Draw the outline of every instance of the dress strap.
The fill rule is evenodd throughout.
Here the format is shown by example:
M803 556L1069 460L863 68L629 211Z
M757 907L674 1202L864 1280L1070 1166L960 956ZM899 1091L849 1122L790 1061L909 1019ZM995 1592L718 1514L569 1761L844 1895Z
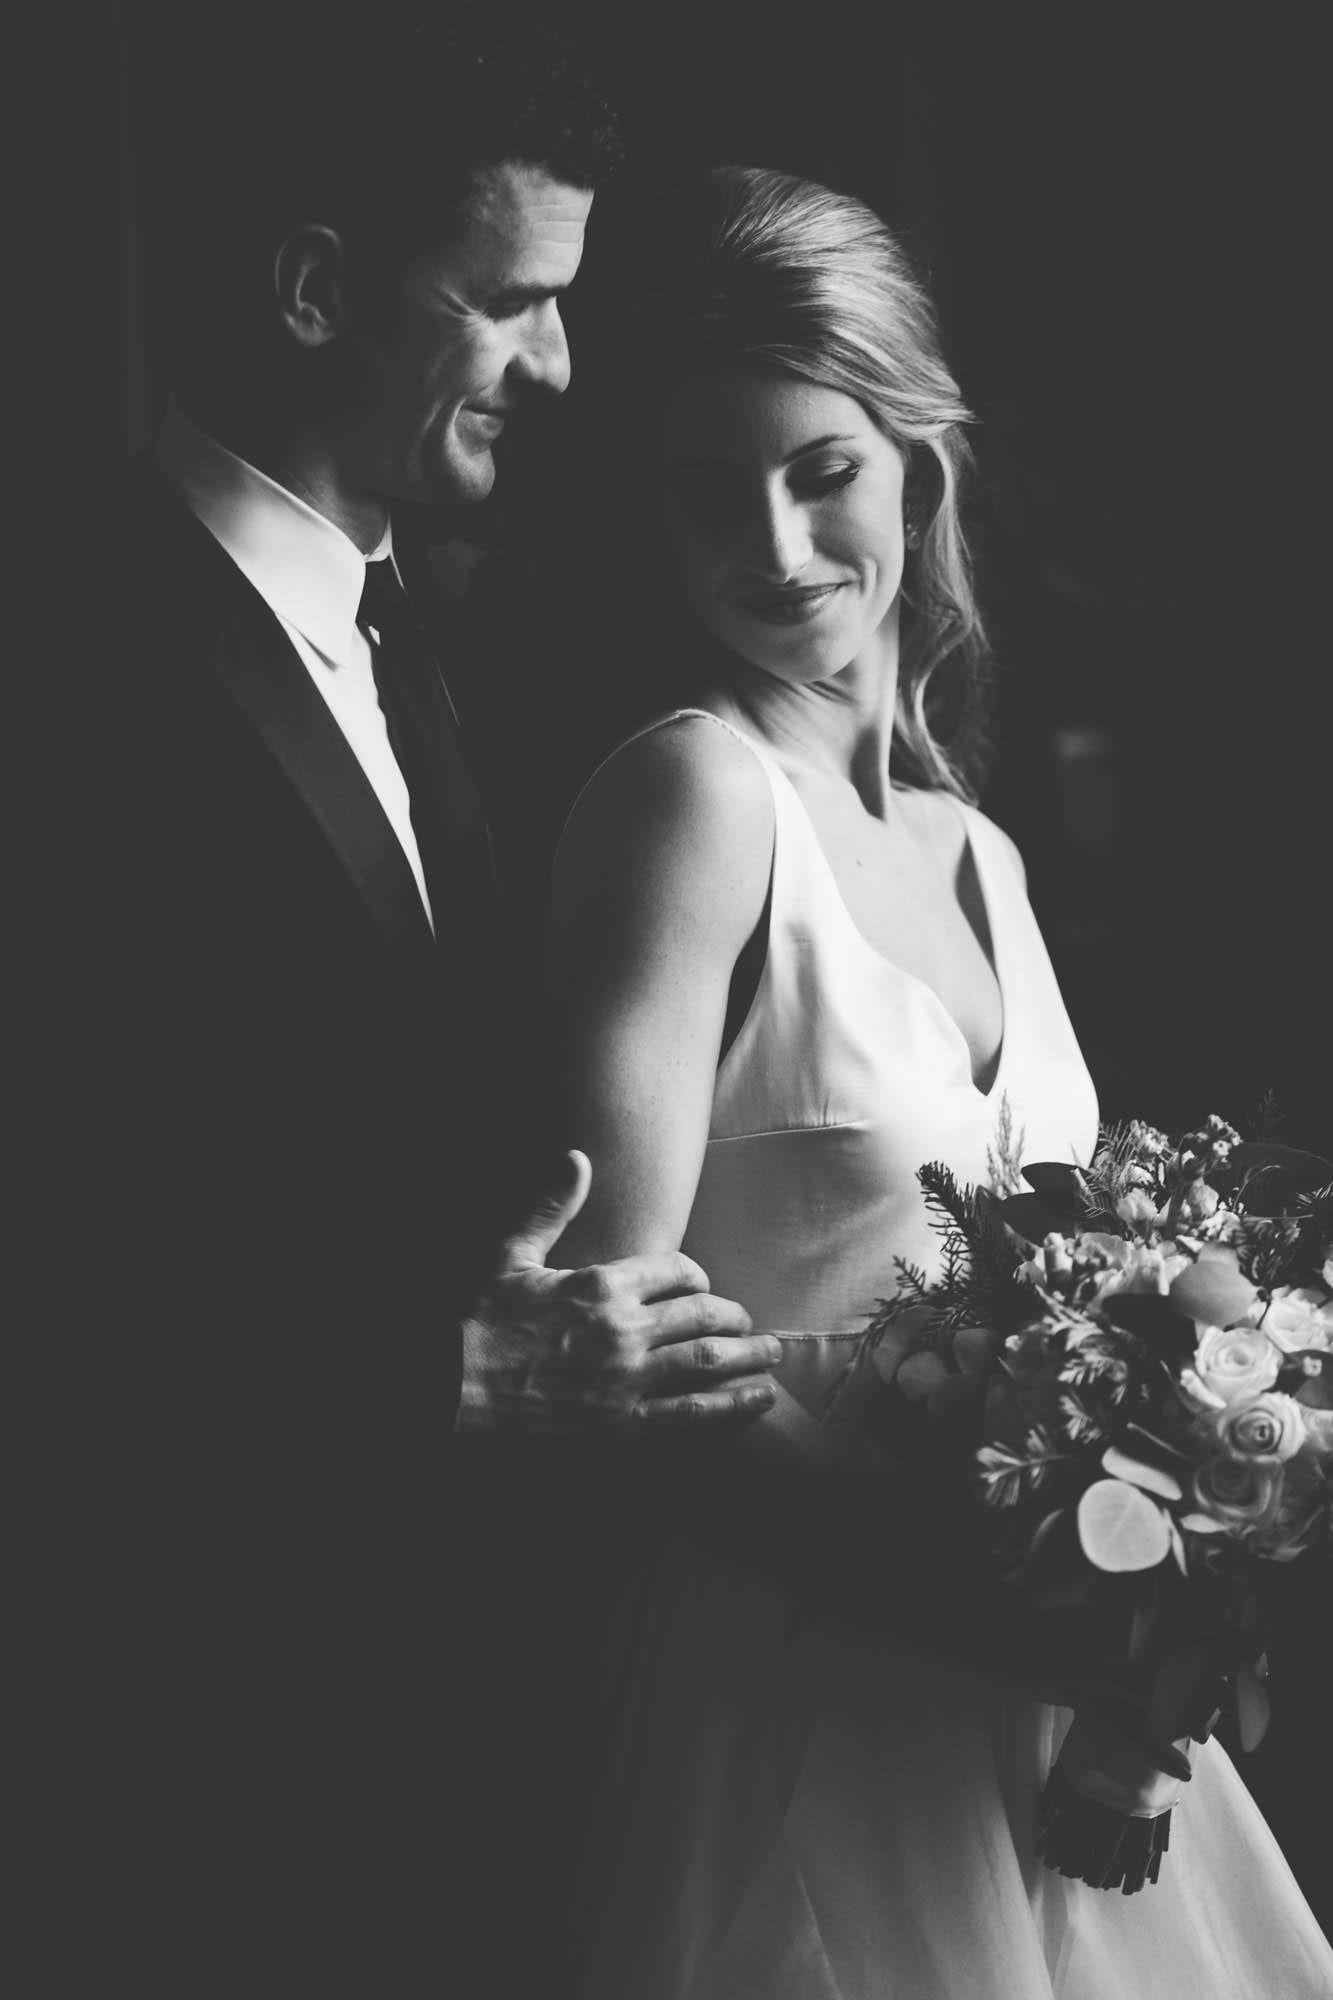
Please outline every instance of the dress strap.
M675 709L652 719L616 744L597 764L581 786L565 818L561 831L561 840L583 797L601 772L623 751L636 742L679 720L702 719L722 729L749 749L768 773L771 784L777 767L754 737L707 709L687 706Z

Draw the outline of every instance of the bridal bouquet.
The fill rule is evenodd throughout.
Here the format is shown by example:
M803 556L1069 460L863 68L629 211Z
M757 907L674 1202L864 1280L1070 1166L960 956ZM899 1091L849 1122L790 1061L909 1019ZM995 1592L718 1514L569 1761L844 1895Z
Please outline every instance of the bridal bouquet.
M971 1400L979 1416L970 1468L1003 1573L1019 1599L1090 1623L1114 1670L1116 1693L1078 1712L1042 1799L1041 1849L1051 1868L1129 1894L1157 1878L1192 1741L1202 1741L1228 1712L1244 1749L1255 1747L1268 1723L1262 1603L1276 1566L1304 1559L1315 1586L1327 1588L1333 1505L1333 1165L1314 1156L1240 1135L1218 1118L1175 1140L1138 1121L1104 1130L1090 1167L1017 1163L1005 1117L989 1189L965 1187L936 1162L918 1174L943 1246L939 1278L899 1261L899 1295L881 1306L866 1338L899 1349L898 1387L934 1409Z

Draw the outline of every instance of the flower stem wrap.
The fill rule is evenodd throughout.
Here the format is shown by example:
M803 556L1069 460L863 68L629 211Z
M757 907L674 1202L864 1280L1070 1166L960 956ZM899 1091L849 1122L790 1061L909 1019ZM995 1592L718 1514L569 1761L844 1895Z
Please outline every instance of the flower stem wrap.
M1138 1745L1128 1740L1112 1715L1077 1714L1048 1780L1042 1799L1038 1849L1048 1868L1100 1888L1131 1894L1156 1881L1169 1842L1172 1810L1181 1798L1186 1779L1162 1770ZM1185 1737L1173 1746L1187 1760L1190 1738Z

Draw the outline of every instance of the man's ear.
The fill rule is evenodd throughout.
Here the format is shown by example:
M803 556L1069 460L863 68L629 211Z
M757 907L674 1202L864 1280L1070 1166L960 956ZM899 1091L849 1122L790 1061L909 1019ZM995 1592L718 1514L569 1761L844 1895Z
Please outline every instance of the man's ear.
M303 224L291 232L276 251L273 270L275 297L281 324L300 345L313 348L324 345L336 335L344 315L346 258L342 239L335 230L319 224Z

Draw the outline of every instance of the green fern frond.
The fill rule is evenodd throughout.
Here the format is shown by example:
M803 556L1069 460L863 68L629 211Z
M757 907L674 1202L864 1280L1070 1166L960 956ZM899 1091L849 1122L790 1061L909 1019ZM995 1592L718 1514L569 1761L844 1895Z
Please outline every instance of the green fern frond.
M1082 1447L1089 1447L1106 1439L1109 1434L1106 1427L1075 1394L1064 1394L1059 1397L1059 1407L1064 1420L1065 1437L1070 1443Z
M1263 1142L1275 1140L1280 1132L1283 1122L1278 1110L1277 1095L1271 1087L1263 1091L1254 1110L1244 1127L1245 1136L1252 1141Z

